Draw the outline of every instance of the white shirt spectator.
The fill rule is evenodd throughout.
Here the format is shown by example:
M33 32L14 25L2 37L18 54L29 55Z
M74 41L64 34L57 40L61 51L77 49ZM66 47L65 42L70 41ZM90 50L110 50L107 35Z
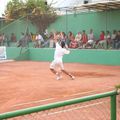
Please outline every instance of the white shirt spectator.
M36 37L36 40L43 42L44 42L44 40L42 36L43 35L38 34Z

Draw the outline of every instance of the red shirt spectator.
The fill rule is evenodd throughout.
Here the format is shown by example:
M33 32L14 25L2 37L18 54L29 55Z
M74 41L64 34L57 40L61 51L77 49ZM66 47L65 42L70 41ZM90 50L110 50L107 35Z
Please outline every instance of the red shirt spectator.
M100 40L105 40L105 35L104 31L101 31L100 38Z
M82 38L82 42L83 44L87 43L88 39L87 35L83 29Z

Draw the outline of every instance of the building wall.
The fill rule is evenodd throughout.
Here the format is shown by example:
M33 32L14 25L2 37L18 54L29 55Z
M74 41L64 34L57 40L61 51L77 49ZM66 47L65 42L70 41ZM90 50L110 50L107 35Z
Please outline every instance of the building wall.
M101 12L92 12L80 13L76 13L62 16L58 17L58 18L55 23L51 24L48 29L50 31L63 31L67 33L69 32L67 31L71 31L75 34L79 31L86 30L87 34L88 33L90 28L92 28L93 29L96 36L97 37L99 36L100 32L100 31L105 30L103 31L110 30L112 32L114 29L119 30L120 30L120 25L119 27L120 21L120 10L113 10L115 11L111 10L113 11Z

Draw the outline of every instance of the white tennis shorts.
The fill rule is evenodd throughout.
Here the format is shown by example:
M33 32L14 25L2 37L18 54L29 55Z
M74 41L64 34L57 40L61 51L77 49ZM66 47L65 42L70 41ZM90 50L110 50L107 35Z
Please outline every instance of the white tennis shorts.
M62 70L64 70L64 66L62 61L58 59L55 59L55 61L54 59L50 65L50 68L52 69L56 69L54 68L58 67Z

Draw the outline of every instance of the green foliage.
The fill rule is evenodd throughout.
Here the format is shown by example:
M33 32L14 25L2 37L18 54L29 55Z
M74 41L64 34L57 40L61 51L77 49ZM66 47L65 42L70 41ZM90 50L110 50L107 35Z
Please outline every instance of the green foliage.
M39 32L43 32L48 26L50 24L55 21L56 17L56 13L53 10L49 5L46 5L44 0L24 0L24 2L21 0L10 0L12 1L8 2L7 7L5 13L6 19L9 20L15 20L20 18L23 17L30 20L30 21L38 27L39 31Z

